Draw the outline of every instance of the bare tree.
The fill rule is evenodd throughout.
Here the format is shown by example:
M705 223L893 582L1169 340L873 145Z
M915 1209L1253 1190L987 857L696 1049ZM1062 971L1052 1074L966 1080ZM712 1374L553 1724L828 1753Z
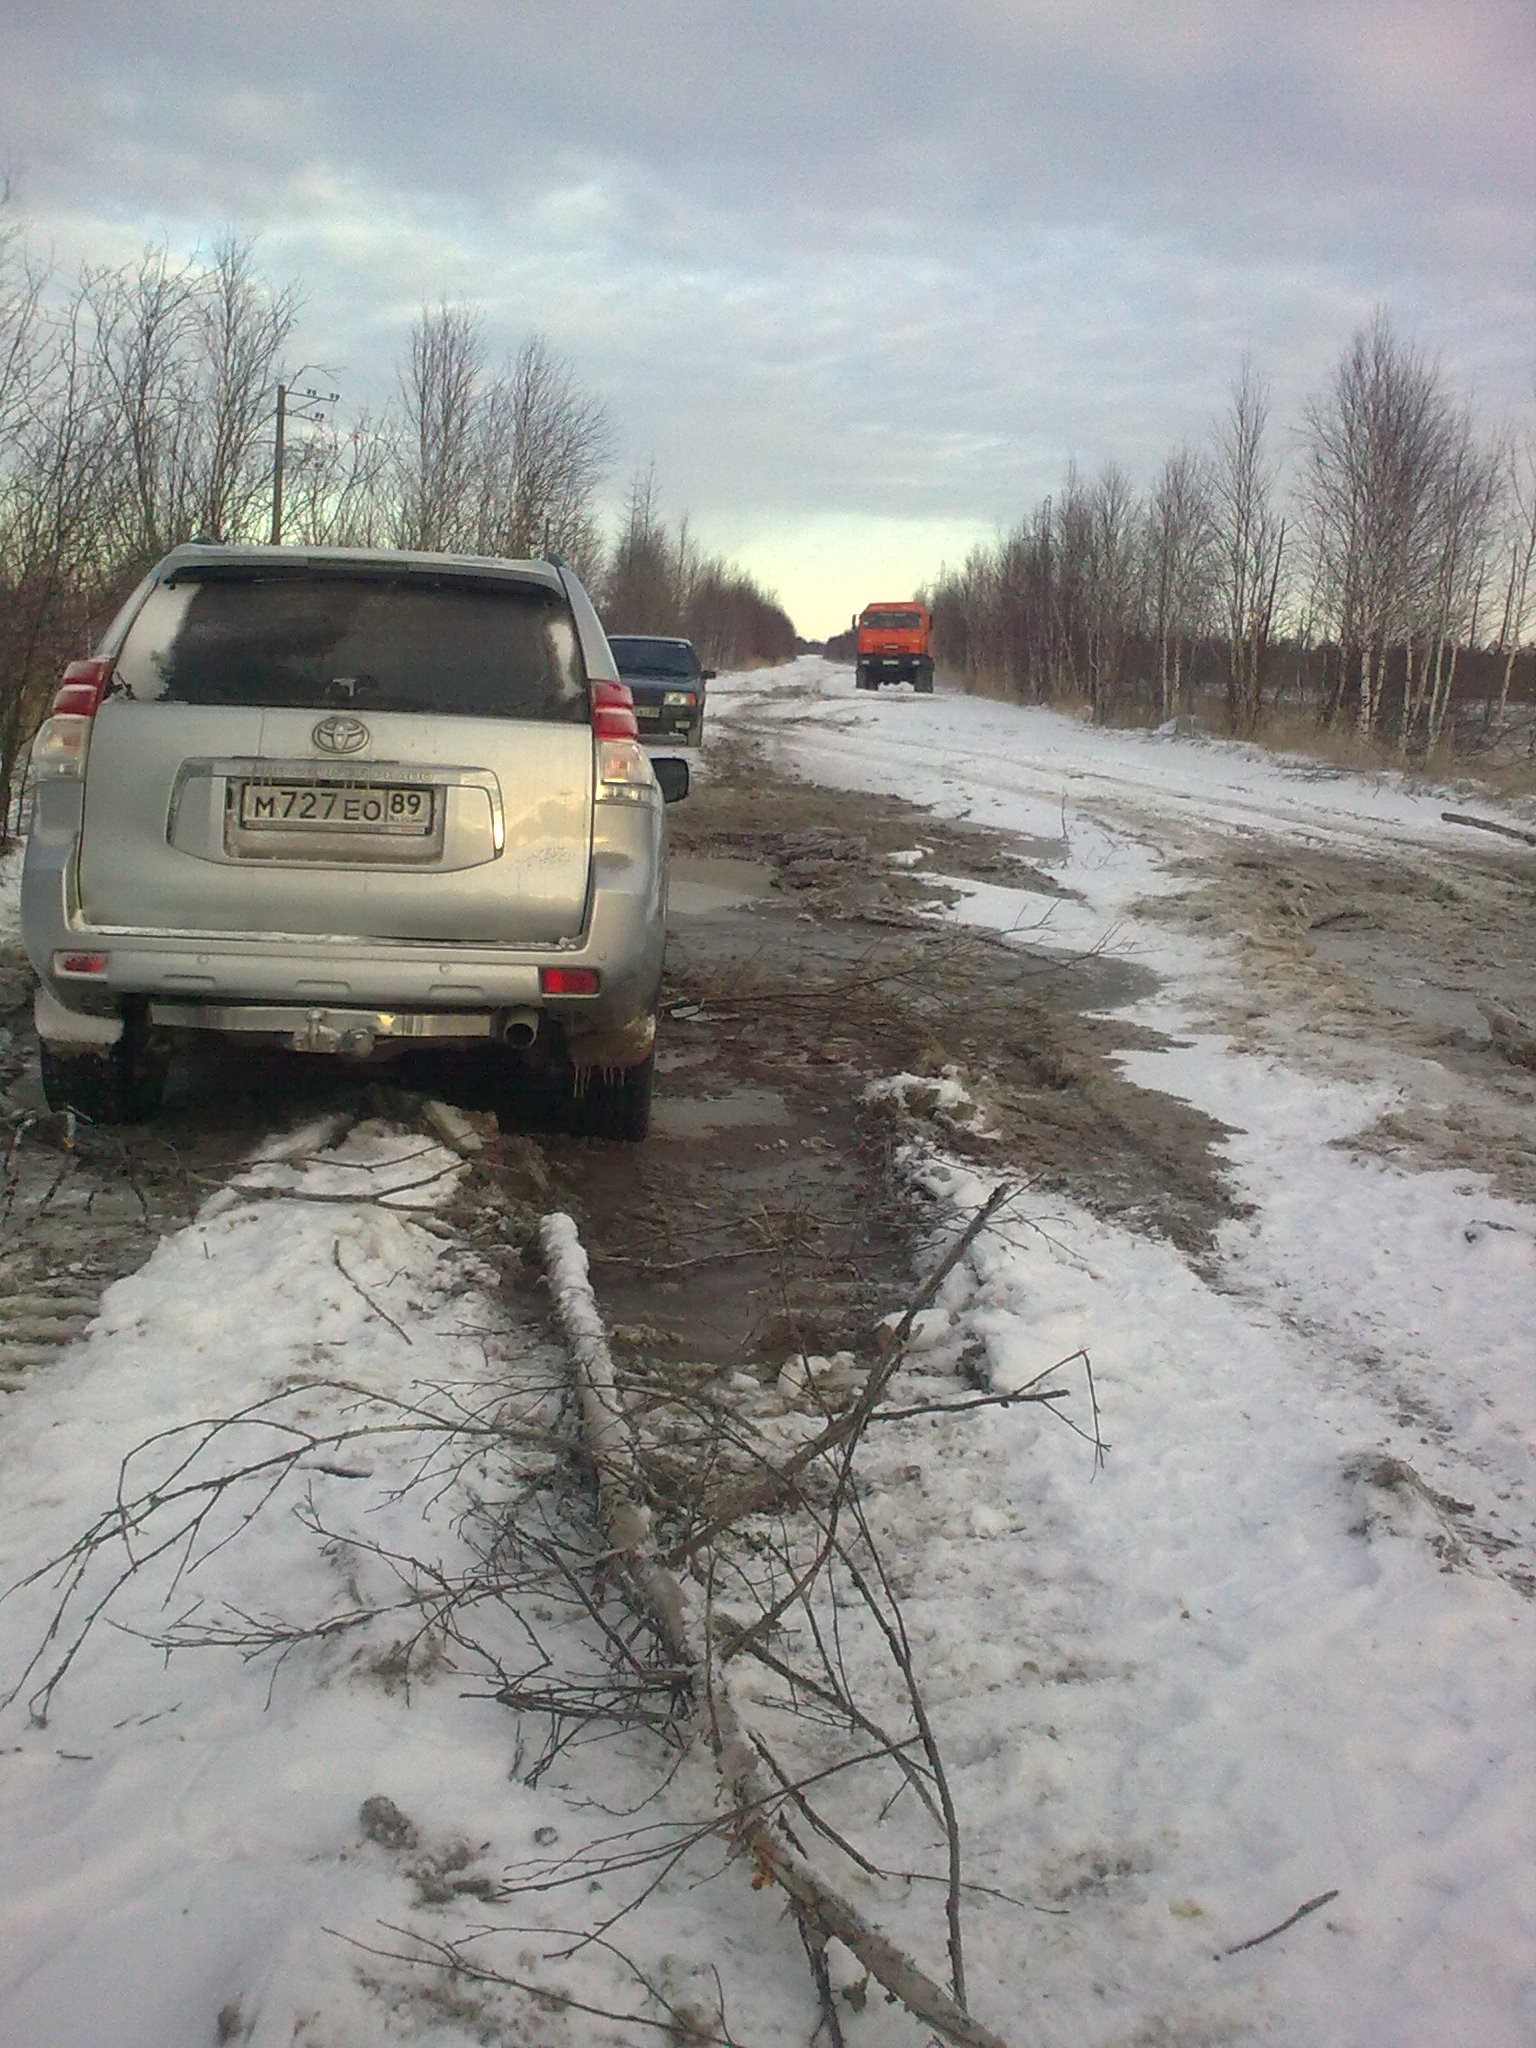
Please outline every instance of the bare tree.
M403 419L395 439L396 540L406 547L524 557L555 548L590 573L601 547L591 503L612 447L605 411L540 336L530 337L501 374L489 374L481 318L465 306L424 310L411 337L409 361L400 378Z
M136 266L121 270L100 269L87 273L81 291L94 325L93 372L113 410L119 444L112 472L111 508L119 557L141 568L195 529L197 508L197 389L191 357L198 315L195 278L162 248L145 253Z
M252 243L227 234L216 246L211 264L196 286L192 321L197 397L193 488L196 526L210 535L230 539L246 537L264 506L270 478L264 445L282 364L299 312L299 295L292 286L275 292L255 273Z
M1274 508L1275 470L1266 448L1269 403L1267 384L1246 358L1231 388L1228 411L1216 428L1212 492L1214 512L1217 602L1225 630L1228 657L1227 704L1233 730L1252 733L1262 718L1268 662L1284 552L1285 527Z
M1212 502L1212 482L1208 460L1186 447L1169 455L1147 505L1145 521L1149 608L1157 644L1160 714L1164 722L1188 711L1192 646L1208 624L1214 584L1216 530Z
M487 392L483 418L481 456L484 478L479 542L481 551L515 557L531 556L552 547L579 564L590 563L595 537L591 501L612 452L612 434L601 402L581 389L570 367L559 359L541 336L529 336L504 374Z
M48 376L31 391L26 414L11 430L0 510L0 843L10 820L12 787L18 761L45 711L62 663L82 645L89 622L111 582L115 554L109 526L113 471L118 451L116 424L96 376L91 315L82 294L48 322Z
M364 411L345 432L327 423L302 438L289 441L284 483L284 531L291 544L315 546L388 546L395 534L390 505L391 486L399 467L399 435L392 426Z
M10 216L11 194L9 180L0 179L0 475L4 469L16 432L28 416L43 373L46 354L46 332L40 306L45 274L31 262L22 243L19 224Z
M617 630L633 633L678 633L682 631L683 609L676 579L672 545L660 510L655 465L638 469L632 477L623 523L604 586L605 614Z
M467 307L445 305L423 309L411 334L407 363L398 380L405 424L397 458L396 538L399 546L428 551L471 549L478 518L475 489L480 479L485 349L481 319Z
M1511 439L1505 454L1503 551L1506 562L1500 624L1494 645L1503 658L1496 720L1502 726L1506 716L1515 662L1531 621L1532 604L1536 596L1532 572L1536 565L1536 431L1527 430L1523 437Z
M1133 642L1140 625L1141 586L1139 556L1139 509L1127 474L1115 463L1106 464L1088 494L1087 563L1085 621L1089 699L1096 722L1113 716L1128 693Z
M1399 732L1404 745L1416 731L1431 744L1443 720L1456 644L1472 632L1486 570L1486 550L1496 498L1496 463L1477 442L1468 413L1453 404L1439 367L1398 339L1384 310L1352 338L1324 394L1309 406L1303 496L1318 613L1340 648L1334 701L1353 695L1359 730L1373 735L1383 722L1390 679L1398 688Z
M6 795L16 762L44 710L59 664L82 649L103 615L156 556L200 527L234 540L249 533L266 488L265 430L273 383L298 310L294 291L272 291L257 275L250 244L227 236L207 263L176 264L162 248L123 268L87 270L70 302L50 308L14 239L0 238L0 782Z
M599 592L605 621L614 632L671 634L692 639L706 665L723 668L791 659L797 646L794 625L775 598L739 567L699 548L686 514L671 528L661 513L655 466L639 468L632 479L623 521Z
M1488 564L1488 548L1502 480L1500 454L1479 444L1468 412L1464 409L1448 417L1434 493L1432 513L1436 541L1430 581L1404 653L1404 697L1399 736L1402 751L1419 741L1427 754L1438 745L1445 727L1461 645L1476 640L1479 612Z

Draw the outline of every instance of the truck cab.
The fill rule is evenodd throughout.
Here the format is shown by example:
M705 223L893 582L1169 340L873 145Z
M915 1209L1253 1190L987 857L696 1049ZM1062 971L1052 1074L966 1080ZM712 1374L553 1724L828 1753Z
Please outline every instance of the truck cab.
M910 683L916 692L932 693L934 668L930 645L932 615L928 608L916 600L878 601L867 606L852 620L856 643L856 686L861 689L876 689L885 683Z

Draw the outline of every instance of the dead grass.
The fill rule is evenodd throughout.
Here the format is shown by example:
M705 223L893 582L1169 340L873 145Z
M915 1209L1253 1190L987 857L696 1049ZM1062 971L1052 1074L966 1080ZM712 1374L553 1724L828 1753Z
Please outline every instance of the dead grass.
M1279 754L1294 755L1345 771L1367 774L1399 772L1412 783L1431 786L1458 785L1490 797L1516 798L1536 793L1536 757L1532 753L1532 731L1523 725L1496 737L1474 729L1472 747L1449 732L1429 755L1406 758L1395 742L1363 735L1349 719L1331 728L1320 725L1314 711L1293 707L1271 710L1255 733L1242 736L1247 742ZM1228 737L1225 708L1219 699L1207 698L1196 707L1195 730L1216 738Z
M1346 770L1367 773L1400 771L1412 782L1437 786L1453 783L1492 798L1514 799L1536 794L1536 760L1530 753L1530 738L1523 732L1511 734L1473 753L1448 734L1429 756L1406 760L1397 746L1368 738L1351 725L1322 729L1311 714L1293 711L1271 713L1252 742L1277 752L1295 754Z
M1512 726L1503 734L1486 736L1474 723L1464 726L1459 747L1456 735L1447 735L1430 756L1406 760L1395 743L1364 737L1350 720L1328 729L1319 725L1314 711L1294 707L1270 711L1255 734L1242 736L1252 744L1277 753L1296 755L1340 770L1369 774L1395 771L1420 784L1458 786L1486 798L1509 801L1536 795L1536 724L1529 716L1529 707L1511 705ZM1029 702L1006 677L940 668L940 683L969 694L1001 702ZM1206 697L1196 704L1194 730L1214 738L1229 738L1225 707L1219 697ZM1142 730L1155 721L1128 705L1123 716L1109 719L1112 726ZM1081 718L1091 715L1086 698L1052 699L1049 708Z

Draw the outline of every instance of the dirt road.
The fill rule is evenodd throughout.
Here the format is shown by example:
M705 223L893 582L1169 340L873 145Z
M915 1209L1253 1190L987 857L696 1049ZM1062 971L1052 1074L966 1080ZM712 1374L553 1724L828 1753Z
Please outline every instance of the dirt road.
M1536 856L1468 831L1465 846L1453 853L1404 850L1400 858L1276 842L1214 842L1209 835L1186 832L1181 866L1194 888L1165 902L1164 914L1237 943L1244 977L1213 1019L1246 1043L1320 1070L1369 1079L1391 1074L1402 1100L1356 1143L1416 1166L1441 1166L1487 1173L1498 1191L1527 1202L1536 1201L1536 1048L1524 1034L1536 1018Z
M1227 1207L1209 1149L1218 1128L1190 1108L1125 1081L1110 1056L1150 1035L1085 1013L1138 994L1146 977L1108 957L1065 962L919 918L916 903L934 897L890 861L919 831L946 874L1019 879L1022 865L1051 850L936 821L894 798L837 796L775 777L744 745L725 743L675 821L672 930L653 1137L640 1149L516 1134L497 1141L503 1184L530 1207L571 1209L593 1249L597 1284L622 1337L656 1355L720 1364L854 1346L909 1289L923 1221L889 1171L894 1136L916 1122L965 1155L1025 1165L1037 1182L1198 1250ZM13 1131L5 1192L9 1243L0 1258L0 1308L51 1289L72 1306L57 1334L72 1335L90 1298L187 1216L267 1128L368 1087L366 1077L209 1055L177 1072L163 1118L144 1130L78 1132L66 1149L58 1121L40 1113L24 962L7 961L3 1112ZM983 1110L982 1129L945 1112L941 1087L909 1089L901 1106L865 1100L869 1085L897 1073L937 1081L954 1069ZM33 1306L11 1314L10 1370L34 1367L51 1341Z
M918 915L935 893L892 862L920 833L930 867L956 877L1050 890L1051 844L949 823L891 797L829 792L771 774L749 741L731 738L712 751L709 776L674 816L673 918L654 1135L636 1151L549 1137L500 1141L506 1185L532 1205L571 1208L594 1247L599 1286L619 1327L654 1353L711 1362L845 1348L908 1290L922 1222L888 1170L894 1133L924 1123L953 1151L1016 1166L1105 1215L1163 1234L1197 1255L1230 1205L1211 1146L1221 1129L1189 1106L1126 1081L1111 1056L1152 1036L1101 1014L1149 986L1145 972L1109 954L1072 959ZM1536 1076L1492 1036L1478 1004L1536 1016L1536 890L1529 857L1493 842L1429 862L1212 836L1185 827L1177 860L1192 887L1161 899L1157 914L1238 942L1245 972L1212 1019L1247 1043L1348 1073L1379 1074L1390 1061L1405 1094L1365 1142L1420 1162L1478 1167L1514 1196L1536 1196ZM7 1038L0 1060L0 1110L10 1125L0 1299L20 1300L0 1361L11 1372L42 1361L55 1335L39 1325L39 1291L66 1302L56 1335L72 1335L94 1291L141 1261L274 1122L367 1087L367 1077L209 1058L180 1075L165 1117L147 1130L79 1132L70 1147L40 1104L29 1020L29 976L14 948L0 966ZM865 1099L870 1085L896 1073L931 1081L895 1106ZM937 1083L956 1072L984 1115L955 1120Z

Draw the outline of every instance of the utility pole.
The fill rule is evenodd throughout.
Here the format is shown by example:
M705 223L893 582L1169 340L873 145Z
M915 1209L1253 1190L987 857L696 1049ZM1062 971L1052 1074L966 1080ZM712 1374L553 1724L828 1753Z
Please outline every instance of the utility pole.
M310 389L298 392L280 382L276 387L276 397L270 545L281 546L282 537L284 477L287 420L291 418L324 425L325 417L318 407L339 402L339 394L334 392L326 394ZM293 409L294 401L298 401L298 410Z
M282 524L287 386L279 382L276 388L276 406L272 497L271 546L281 545Z

